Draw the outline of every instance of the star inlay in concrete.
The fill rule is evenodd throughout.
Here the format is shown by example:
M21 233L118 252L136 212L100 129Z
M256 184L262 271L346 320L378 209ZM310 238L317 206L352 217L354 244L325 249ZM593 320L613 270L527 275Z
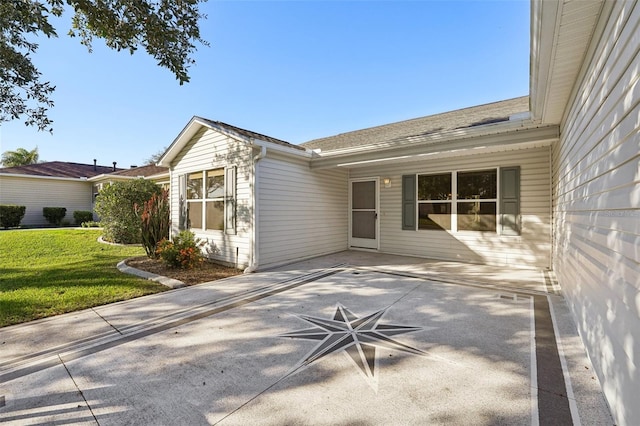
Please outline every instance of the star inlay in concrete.
M297 316L315 327L313 327L284 334L280 337L285 337L320 341L316 346L289 374L304 368L328 355L338 352L343 352L351 359L373 388L377 390L377 348L392 349L416 355L428 355L424 352L395 340L391 336L423 330L421 327L387 324L380 324L381 320L390 307L360 318L338 303L332 320L305 315Z

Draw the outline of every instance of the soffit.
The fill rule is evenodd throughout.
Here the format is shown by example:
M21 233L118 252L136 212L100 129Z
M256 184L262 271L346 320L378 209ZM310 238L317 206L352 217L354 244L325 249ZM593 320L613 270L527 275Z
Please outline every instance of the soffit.
M604 2L600 0L578 1L565 0L557 1L534 0L532 4L531 67L531 99L534 118L545 123L556 124L560 122L583 63L595 29Z

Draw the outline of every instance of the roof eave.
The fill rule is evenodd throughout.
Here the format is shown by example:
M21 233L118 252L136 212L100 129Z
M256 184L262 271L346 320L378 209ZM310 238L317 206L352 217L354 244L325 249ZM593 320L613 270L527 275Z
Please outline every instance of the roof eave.
M494 127L492 133L485 130L481 133L475 129L461 129L436 135L431 135L419 141L406 140L404 144L384 147L380 146L374 147L369 146L362 150L346 152L324 152L317 158L311 159L311 168L317 169L339 167L350 167L400 159L409 159L415 156L448 152L476 152L480 149L491 149L495 150L499 147L514 147L519 144L526 144L534 142L541 144L549 144L558 139L559 135L559 129L557 125L542 126L538 125L522 126L503 126L499 129Z
M211 127L199 117L193 116L187 124L178 135L165 151L156 164L157 166L170 167L172 162L178 154L184 147L202 127Z
M594 46L592 41L596 35L601 33L605 20L599 20L600 16L607 14L613 6L613 2L594 0L588 3L575 2L571 3L566 0L553 1L531 0L531 48L530 71L530 102L533 118L543 124L557 124L561 122L568 102L574 96L586 71L583 66L585 59L589 57ZM574 25L577 21L581 25Z
M88 182L91 178L83 177L69 177L53 176L35 175L8 173L0 173L0 177L9 177L20 178L39 179L54 180L69 181L73 181Z

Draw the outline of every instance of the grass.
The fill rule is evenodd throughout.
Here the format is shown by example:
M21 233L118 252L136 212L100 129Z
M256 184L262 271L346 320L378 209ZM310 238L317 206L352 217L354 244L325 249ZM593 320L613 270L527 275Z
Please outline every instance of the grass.
M96 230L57 229L53 230L16 230L0 231L0 327L119 301L163 291L168 289L160 284L121 273L115 268L118 262L128 257L145 255L142 247L105 245L96 241L102 231Z

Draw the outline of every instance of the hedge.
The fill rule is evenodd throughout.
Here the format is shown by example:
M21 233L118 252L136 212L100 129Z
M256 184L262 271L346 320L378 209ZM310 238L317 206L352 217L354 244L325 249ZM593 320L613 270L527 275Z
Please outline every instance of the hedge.
M25 214L26 210L26 206L10 205L0 205L0 227L5 228L14 227L18 227Z
M66 214L66 208L62 207L43 207L43 215L48 222L53 225L59 226L61 224L62 220Z

